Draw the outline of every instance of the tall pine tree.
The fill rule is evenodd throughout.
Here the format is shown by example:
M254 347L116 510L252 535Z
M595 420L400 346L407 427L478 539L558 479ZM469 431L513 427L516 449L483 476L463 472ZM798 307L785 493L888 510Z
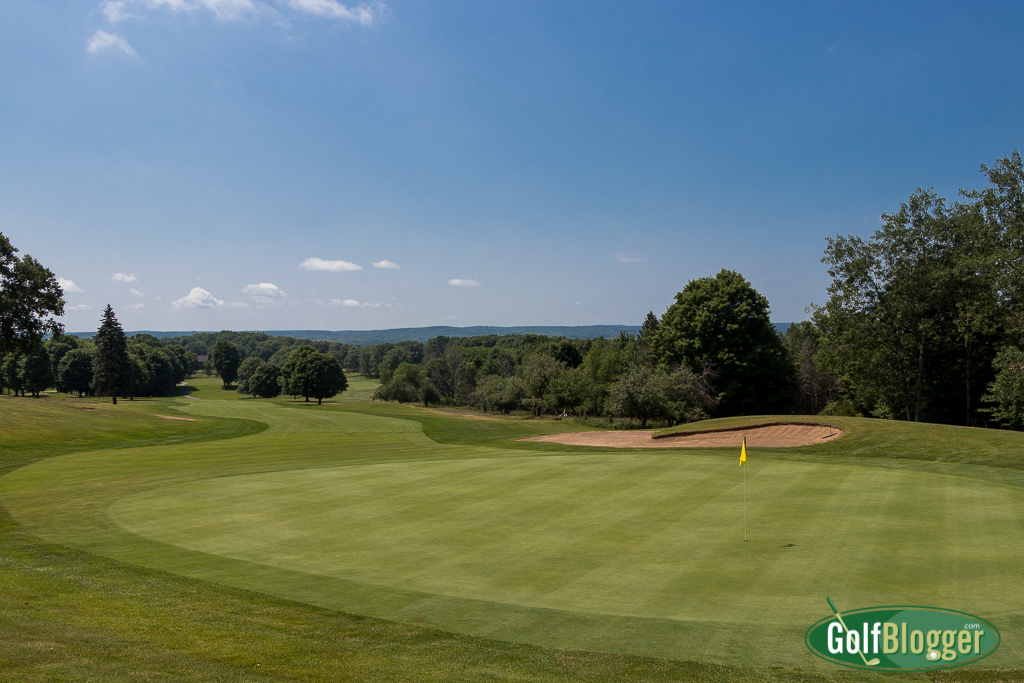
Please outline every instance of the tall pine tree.
M131 386L131 367L128 353L126 336L115 316L112 307L108 304L103 314L101 325L94 339L96 346L96 353L94 359L94 374L92 386L96 394L112 396L114 406L117 402L117 395L127 395Z

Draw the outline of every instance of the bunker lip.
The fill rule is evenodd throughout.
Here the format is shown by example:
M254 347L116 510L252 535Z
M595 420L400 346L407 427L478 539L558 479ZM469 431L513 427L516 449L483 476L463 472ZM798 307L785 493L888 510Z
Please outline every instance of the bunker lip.
M781 422L777 421L739 427L696 431L679 434L658 435L656 430L571 432L525 438L520 441L555 443L570 445L624 448L706 448L739 447L745 437L748 447L791 447L812 445L831 441L841 436L843 432L835 426L814 422L793 421Z

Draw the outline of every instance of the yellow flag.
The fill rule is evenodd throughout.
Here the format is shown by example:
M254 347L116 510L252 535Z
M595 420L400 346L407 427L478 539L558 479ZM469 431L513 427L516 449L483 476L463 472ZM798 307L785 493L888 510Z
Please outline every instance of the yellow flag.
M746 454L745 437L744 437L741 449L740 466L744 465L746 461Z

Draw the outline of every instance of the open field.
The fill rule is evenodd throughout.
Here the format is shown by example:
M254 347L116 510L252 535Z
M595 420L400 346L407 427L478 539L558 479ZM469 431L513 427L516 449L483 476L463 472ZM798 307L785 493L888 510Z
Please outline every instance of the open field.
M810 447L751 450L748 471L749 543L742 543L743 476L736 449L618 450L516 441L555 431L579 431L571 421L469 419L415 407L343 399L331 405L245 399L209 380L195 380L187 398L105 404L99 400L0 399L2 478L4 581L0 670L3 680L85 679L95 669L99 679L208 680L732 680L866 680L864 673L841 670L813 657L802 644L806 627L827 614L826 594L842 608L889 604L927 604L976 613L1000 627L1004 646L970 671L979 680L1015 680L1024 658L1016 644L1024 633L1024 457L1024 434L832 417L844 437Z

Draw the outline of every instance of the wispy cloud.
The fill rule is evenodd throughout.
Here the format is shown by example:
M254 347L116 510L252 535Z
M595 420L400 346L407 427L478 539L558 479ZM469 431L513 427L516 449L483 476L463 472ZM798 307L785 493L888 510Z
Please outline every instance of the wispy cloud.
M381 269L400 269L400 266L386 259L372 263L373 267Z
M242 289L243 293L250 295L253 300L257 305L262 307L276 305L281 305L287 297L286 293L273 283L263 282L256 284L251 284Z
M112 275L110 279L116 282L128 283L137 282L138 280L135 274L127 274L119 272Z
M346 307L356 308L357 307L366 308L370 307L375 308L380 307L381 303L360 302L354 299L346 299L342 300L338 299L331 299L331 303L335 305L340 305Z
M65 307L65 310L70 311L80 311L91 310L91 306L83 303L84 304L79 304Z
M342 260L326 260L314 257L311 257L306 259L299 265L300 269L315 271L344 272L347 271L362 271L363 267L351 262Z
M133 47L129 44L126 38L120 35L111 33L101 30L97 30L89 40L87 46L87 52L94 54L110 50L120 51L129 56L135 56L136 52Z
M145 304L141 303L136 303L128 306L128 309L138 311L145 310L146 308Z
M58 284L65 293L81 293L84 291L72 280L58 277L57 280Z
M126 8L130 4L130 0L108 0L102 3L100 9L108 21L112 23L116 23L127 19L138 18L137 16L128 12Z
M215 297L208 291L200 287L195 287L190 290L189 294L171 303L174 308L212 308L216 307L239 308L246 307L248 304L241 302L236 302L230 303Z
M100 10L109 22L115 23L129 19L141 18L138 14L133 14L130 8L140 11L145 10L163 10L173 12L192 12L203 8L222 20L234 20L257 12L261 5L253 0L104 0L100 5Z
M145 296L146 295L142 292L134 288L132 288L131 290L130 288L130 293L136 296L141 297Z
M141 17L136 12L160 10L178 13L206 10L220 20L232 21L260 14L272 15L276 13L269 3L256 0L104 0L100 4L100 12L112 23ZM370 25L388 13L388 7L382 2L364 3L354 6L345 5L335 0L277 0L276 4L308 15L357 23L364 26Z
M472 287L479 286L479 282L475 280L454 278L448 280L448 284L452 286L463 287Z
M622 253L614 255L616 260L621 263L635 263L644 262L644 259L627 254L620 254Z
M387 12L387 6L381 2L369 4L363 4L353 7L347 6L334 0L288 0L287 5L296 10L313 15L328 18L352 21L367 26L371 24Z

